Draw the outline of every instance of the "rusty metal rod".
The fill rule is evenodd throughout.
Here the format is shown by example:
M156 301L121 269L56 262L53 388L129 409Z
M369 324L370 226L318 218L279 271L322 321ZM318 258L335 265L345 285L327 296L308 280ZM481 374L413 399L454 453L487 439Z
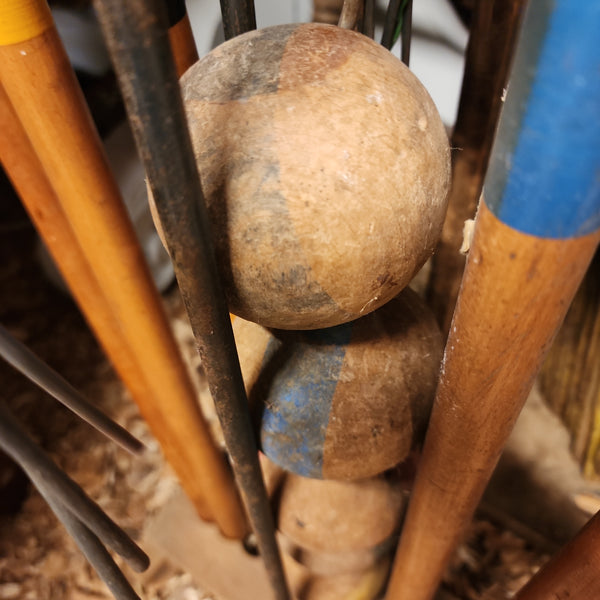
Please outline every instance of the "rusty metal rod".
M103 543L121 556L138 572L146 570L149 565L149 558L125 532L120 528L86 495L84 491L59 468L53 462L27 435L7 408L0 401L0 448L16 462L34 482L42 481L45 487L71 512L97 535Z
M275 537L274 525L258 460L258 454L225 298L216 265L208 216L195 161L175 69L168 43L164 7L158 0L133 0L125 4L118 0L96 0L95 4L113 60L165 237L213 397L235 473L277 600L289 600L289 594Z
M401 61L409 67L412 35L412 18L413 0L408 0L408 1L404 10L404 14L402 23L401 38L402 38L401 45Z
M85 421L126 450L135 455L140 454L144 448L143 444L122 427L110 419L96 407L86 400L75 388L37 356L26 346L11 335L4 327L0 324L0 355L3 359L37 385Z
M225 38L227 40L244 33L256 29L256 22L254 0L220 0L223 27Z
M364 12L365 12L363 24L363 34L373 39L374 38L375 20L375 0L365 0L365 5Z
M107 586L116 600L141 600L127 580L97 536L83 523L68 510L50 491L41 478L32 477L32 481L38 490L69 534L75 541L81 551L102 580Z
M387 10L384 24L384 28L382 36L381 43L386 49L391 50L393 43L395 30L402 2L402 0L390 0Z

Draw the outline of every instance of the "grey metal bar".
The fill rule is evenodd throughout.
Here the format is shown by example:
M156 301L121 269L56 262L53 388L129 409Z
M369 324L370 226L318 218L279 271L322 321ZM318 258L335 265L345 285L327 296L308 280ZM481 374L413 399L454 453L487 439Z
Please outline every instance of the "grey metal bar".
M149 566L149 558L122 529L117 526L85 493L82 489L61 470L52 461L37 445L30 440L8 409L0 402L0 446L28 475L35 482L42 481L46 488L82 522L86 524L101 541L120 555L137 571L144 571Z
M108 417L84 398L77 390L22 343L15 338L0 324L0 356L21 373L85 421L126 450L135 455L139 454L144 449L144 445L127 431Z
M251 30L256 29L256 22L254 0L220 0L222 19L225 38L226 40Z
M211 238L208 216L197 170L176 74L167 36L167 25L164 3L157 0L94 0L114 63L140 153L142 157L167 244L219 417L237 481L277 600L286 600L290 598L275 537L275 528L258 461L258 455L224 293L218 274Z
M69 534L75 541L86 558L117 600L141 600L127 580L99 539L54 496L40 478L32 478L32 481Z

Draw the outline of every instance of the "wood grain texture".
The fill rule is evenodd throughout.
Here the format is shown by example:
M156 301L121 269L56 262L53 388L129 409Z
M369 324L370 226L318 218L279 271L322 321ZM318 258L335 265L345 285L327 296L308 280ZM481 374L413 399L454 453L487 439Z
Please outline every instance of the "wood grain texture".
M437 249L432 258L432 270L428 292L428 301L436 316L444 334L447 335L455 305L466 260L465 256L459 252L463 238L463 227L465 220L474 218L480 197L507 81L516 39L525 4L524 0L497 0L489 2L477 2L473 15L458 113L451 139L452 155L452 183L448 203L448 210Z
M431 600L449 559L473 513L548 349L587 267L600 238L600 233L567 240L549 240L523 234L501 223L482 202L478 214L475 237L470 253L442 365L440 380L418 472L386 600Z
M398 294L430 255L437 240L444 216L449 175L449 152L445 131L432 101L417 79L400 61L367 37L332 26L311 24L274 27L241 36L221 45L191 68L181 80L193 144L212 223L218 260L232 312L246 319L282 329L311 329L333 326L368 314Z
M148 385L155 393L142 402L140 409L193 500L208 509L226 535L240 537L246 532L246 521L234 483L223 458L213 441L200 411L192 384L180 355L163 308L104 156L101 145L55 27L37 37L22 43L0 47L0 74L2 82L59 200L79 245L107 299Z
M597 513L577 535L574 539L570 542L537 573L527 585L517 593L514 600L597 600L600 596L600 513Z
M4 89L0 84L0 160L37 230L52 256L83 314L119 375L137 402L142 402L151 395L141 371L137 365L106 299L83 254L52 188L17 116L5 93Z

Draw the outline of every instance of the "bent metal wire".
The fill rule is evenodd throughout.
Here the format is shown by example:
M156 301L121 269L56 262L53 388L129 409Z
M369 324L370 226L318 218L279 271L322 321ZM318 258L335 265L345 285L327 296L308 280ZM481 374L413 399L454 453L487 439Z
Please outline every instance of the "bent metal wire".
M140 600L104 546L105 545L125 559L135 571L141 572L149 567L149 558L122 529L115 524L85 493L82 489L61 470L52 461L26 434L8 409L0 401L0 448L19 465L38 489L100 577L106 584L117 600Z

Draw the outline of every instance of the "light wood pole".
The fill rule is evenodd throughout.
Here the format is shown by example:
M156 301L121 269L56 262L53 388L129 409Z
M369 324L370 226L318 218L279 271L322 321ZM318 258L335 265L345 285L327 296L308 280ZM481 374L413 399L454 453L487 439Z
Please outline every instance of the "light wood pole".
M167 7L169 22L169 27L168 34L178 77L181 77L186 70L198 60L198 54L189 18L186 11L185 0L164 0Z
M230 537L242 537L247 531L245 515L232 477L223 458L212 439L199 407L194 389L181 357L162 305L103 153L102 147L54 24L45 0L6 0L0 8L0 79L70 225L75 238L111 308L113 315L150 391L139 404L141 412L159 441L165 454L200 513L210 512L224 534Z

